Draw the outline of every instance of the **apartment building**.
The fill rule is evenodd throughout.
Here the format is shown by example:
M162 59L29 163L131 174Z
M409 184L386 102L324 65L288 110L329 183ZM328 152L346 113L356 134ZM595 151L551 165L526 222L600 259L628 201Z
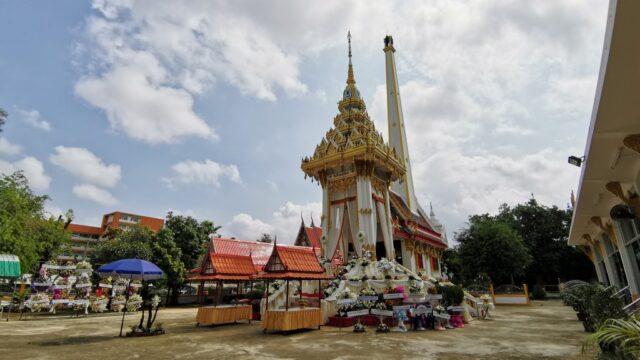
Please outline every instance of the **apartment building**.
M108 229L127 229L137 225L148 227L152 231L157 232L164 226L164 219L157 218L116 211L111 213L103 215L101 226L94 226L70 223L67 229L71 234L71 244L70 249L58 257L58 261L76 260L80 261L88 258L96 246L103 238L103 236Z

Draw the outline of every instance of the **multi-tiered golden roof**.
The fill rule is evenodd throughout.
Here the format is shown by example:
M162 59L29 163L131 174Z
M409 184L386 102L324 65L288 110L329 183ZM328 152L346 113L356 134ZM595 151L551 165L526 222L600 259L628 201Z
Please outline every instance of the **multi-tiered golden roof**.
M302 160L301 167L305 174L330 187L338 186L342 188L349 183L355 180L355 175L367 175L373 177L373 186L381 190L391 182L402 176L406 170L404 165L398 158L394 149L384 142L382 134L377 131L366 110L366 106L356 86L351 59L350 35L349 37L349 59L347 85L343 92L343 98L338 104L339 113L334 119L333 126L317 146L313 155Z

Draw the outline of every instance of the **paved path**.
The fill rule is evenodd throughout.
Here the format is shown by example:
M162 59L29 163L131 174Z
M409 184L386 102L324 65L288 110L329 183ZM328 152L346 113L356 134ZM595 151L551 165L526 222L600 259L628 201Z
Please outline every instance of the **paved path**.
M527 307L499 307L492 321L475 321L464 328L439 332L435 331L377 334L373 327L363 334L352 333L349 328L341 329L325 327L320 331L312 331L288 335L262 334L259 322L215 327L195 327L195 308L187 308L161 310L158 316L168 334L160 336L134 339L116 337L119 330L120 317L116 314L94 315L87 318L78 318L39 316L26 321L0 322L0 352L2 359L126 359L133 358L160 359L377 359L586 359L581 354L581 343L585 336L580 323L571 309L555 300L535 303ZM136 323L132 315L128 323Z

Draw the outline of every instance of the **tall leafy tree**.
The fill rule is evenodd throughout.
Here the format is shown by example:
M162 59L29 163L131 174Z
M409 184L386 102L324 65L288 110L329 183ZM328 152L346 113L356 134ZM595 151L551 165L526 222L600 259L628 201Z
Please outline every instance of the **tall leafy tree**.
M170 230L172 237L172 241L180 252L181 265L184 270L184 275L189 270L198 266L200 260L206 251L210 239L220 228L211 221L205 220L200 222L196 219L190 216L175 215L169 211L165 220L165 229ZM175 303L179 294L179 289L184 282L184 276L180 277L176 277L174 281L169 284L171 295L169 299L171 303ZM175 266L176 274L180 272L178 264Z
M45 217L44 204L49 198L45 195L40 196L33 194L28 184L27 178L20 171L9 175L0 175L0 252L14 254L20 257L23 272L32 272L37 270L40 262L54 258L69 244L70 235L65 229L66 221L61 218L57 220Z
M186 269L190 269L197 267L198 263L205 251L212 235L216 233L221 227L215 226L213 222L206 220L200 222L196 219L190 216L175 215L169 211L165 220L165 227L172 231L173 237L175 243L182 253L181 259Z
M525 270L531 261L531 257L520 236L507 225L494 219L487 215L471 216L469 220L469 227L457 235L458 246L457 250L458 264L463 264L460 268L462 277L466 279L472 279L479 273L487 273L494 283L500 283L513 282L515 278L524 274Z
M1 108L0 109L0 132L4 131L3 130L3 127L6 122L6 120L8 117L8 113Z
M270 234L266 233L263 233L260 238L257 239L258 242L268 243L272 243L273 241L273 240Z
M581 252L567 244L572 213L571 209L561 209L556 206L549 207L539 204L533 196L529 201L523 204L519 204L512 208L506 205L502 205L496 219L506 224L519 234L532 257L532 262L526 272L526 281L531 284L552 284L557 283L559 277L565 277L565 280L578 278L589 281L593 275L593 267L589 259Z

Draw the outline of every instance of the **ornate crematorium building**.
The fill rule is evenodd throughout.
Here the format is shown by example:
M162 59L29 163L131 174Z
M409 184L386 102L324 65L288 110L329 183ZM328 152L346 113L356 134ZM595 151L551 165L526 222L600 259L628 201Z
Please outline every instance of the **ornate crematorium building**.
M304 173L320 184L323 190L323 209L321 225L321 245L323 257L333 260L337 257L363 256L368 250L376 259L384 258L394 259L416 273L436 277L441 274L440 263L442 252L448 246L444 228L436 219L432 210L428 216L418 202L414 189L409 152L399 90L394 54L395 50L391 36L384 37L385 46L389 142L385 143L382 134L376 130L373 122L369 117L365 103L356 85L351 56L351 44L349 35L349 58L347 80L338 108L339 112L333 120L333 125L318 144L312 156L303 158L301 167Z

